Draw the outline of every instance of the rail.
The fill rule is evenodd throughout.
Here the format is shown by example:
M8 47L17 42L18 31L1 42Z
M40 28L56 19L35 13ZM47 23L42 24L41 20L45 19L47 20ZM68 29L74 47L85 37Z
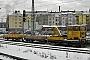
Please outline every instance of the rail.
M7 53L0 52L0 56L1 55L11 58L9 59L13 58L11 59L22 60L29 60L21 57L20 57L9 54L5 54Z

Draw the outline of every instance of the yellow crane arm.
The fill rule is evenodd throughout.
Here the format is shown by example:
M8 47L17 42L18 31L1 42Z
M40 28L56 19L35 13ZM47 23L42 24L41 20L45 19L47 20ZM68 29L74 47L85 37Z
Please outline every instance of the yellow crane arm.
M53 28L53 32L52 36L58 35L60 38L61 34L58 28L56 27Z

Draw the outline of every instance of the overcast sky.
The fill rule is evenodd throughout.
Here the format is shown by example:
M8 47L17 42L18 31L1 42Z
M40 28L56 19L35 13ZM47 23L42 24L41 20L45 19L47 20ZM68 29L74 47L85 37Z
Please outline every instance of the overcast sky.
M35 4L35 10L42 10L47 11L45 10L52 11L50 10L54 11L58 11L58 7L61 6L61 10L84 10L85 11L89 9L90 5L88 4L90 4L90 0L34 0ZM22 9L23 11L24 9L30 11L32 6L32 0L0 0L0 8L1 6L0 13L2 14L2 18L3 17L12 12L15 10L20 10L22 13Z

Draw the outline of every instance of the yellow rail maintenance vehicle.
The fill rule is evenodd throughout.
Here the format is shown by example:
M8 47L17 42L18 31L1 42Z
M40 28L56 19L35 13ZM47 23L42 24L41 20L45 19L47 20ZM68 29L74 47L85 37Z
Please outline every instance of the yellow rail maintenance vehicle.
M67 37L62 35L59 30L58 28L54 27L53 30L54 31L51 37L50 35L47 40L48 40L48 42L59 44L63 44L69 46L67 45L77 46L81 46L85 44L86 42L86 26L84 25L68 25L67 28Z
M40 43L44 42L45 43L54 44L65 45L70 46L68 45L77 46L81 46L85 44L86 42L86 26L84 25L69 25L65 28L67 28L67 35L62 35L60 30L56 27L53 27L52 30L52 35L43 36L37 35L39 36L35 35L25 35L24 38L26 41L32 41L30 42L35 41L39 41Z
M19 41L21 38L23 41L23 34L15 32L11 32L13 33L3 34L3 38L9 40L10 39Z
M83 38L87 37L86 36L86 27L83 25L68 25L67 28L67 33L68 39L72 39L73 40Z

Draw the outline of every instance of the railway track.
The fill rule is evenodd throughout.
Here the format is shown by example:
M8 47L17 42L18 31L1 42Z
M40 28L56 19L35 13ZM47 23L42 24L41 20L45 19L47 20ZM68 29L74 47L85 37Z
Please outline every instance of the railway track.
M40 44L29 43L19 42L10 41L0 40L0 44L4 44L13 45L22 46L36 48L45 49L54 50L61 51L74 52L79 53L90 54L90 49L85 48L87 49L83 48L79 48L69 47L57 46L46 45Z
M20 57L8 54L0 52L0 56L2 56L6 58L7 59L8 58L10 60L15 60L13 59L18 60L29 60L21 57ZM0 60L4 60L2 57Z

